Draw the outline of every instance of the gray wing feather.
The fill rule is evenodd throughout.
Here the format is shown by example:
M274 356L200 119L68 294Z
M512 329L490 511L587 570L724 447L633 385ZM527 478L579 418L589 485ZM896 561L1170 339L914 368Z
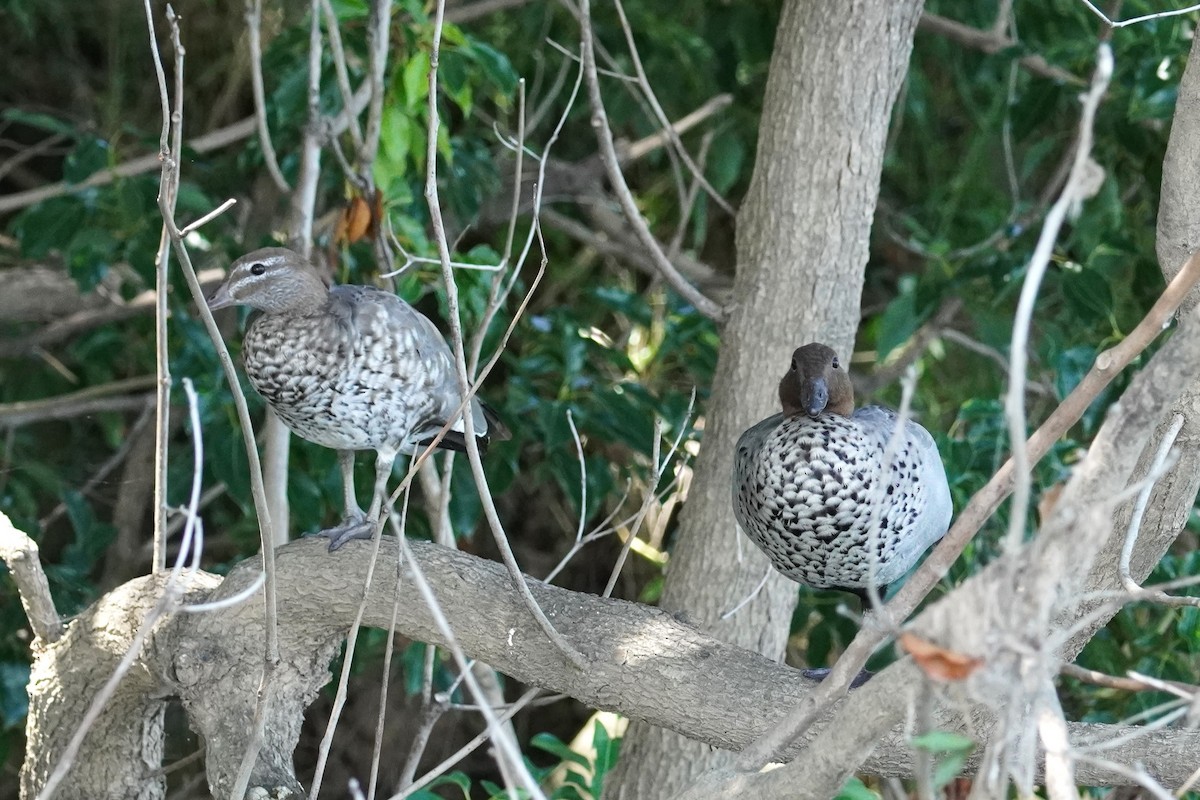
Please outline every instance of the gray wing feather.
M395 294L374 287L355 285L339 285L331 288L332 310L344 324L357 325L357 318L368 304L387 320L390 328L411 330L419 361L430 363L442 359L451 368L440 370L443 378L429 389L434 394L443 417L434 428L440 428L459 406L462 397L453 365L454 357L444 337L432 321ZM485 436L488 432L488 421L480 401L474 397L470 406L474 430L477 436ZM463 431L463 423L459 417L452 429Z
M918 423L910 419L905 421L899 444L908 445L917 461L915 479L926 493L925 509L908 543L919 553L944 536L952 518L953 508L944 466L935 441L930 433ZM852 416L885 452L899 419L897 412L873 404L859 409Z

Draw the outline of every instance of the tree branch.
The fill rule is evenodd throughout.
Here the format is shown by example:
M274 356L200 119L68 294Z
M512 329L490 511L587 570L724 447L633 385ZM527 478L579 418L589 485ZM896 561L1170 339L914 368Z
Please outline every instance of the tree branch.
M5 563L16 585L32 631L41 643L33 646L34 654L38 654L42 647L58 641L63 632L63 627L49 590L48 580L40 562L37 544L27 535L14 527L10 519L0 511L0 560Z
M971 48L992 55L1011 48L1020 47L1020 43L995 32L980 30L942 16L925 11L918 22L918 30L939 35ZM1070 85L1086 86L1088 81L1068 71L1050 64L1041 55L1026 55L1017 58L1017 63L1033 74Z
M712 637L662 611L636 603L601 598L529 581L539 605L589 661L588 671L575 670L548 646L500 564L425 542L411 541L409 545L463 650L525 683L576 697L588 705L648 721L724 749L739 750L773 725L787 709L810 693L814 685L798 671ZM343 631L358 611L358 587L364 585L373 543L351 542L332 560L319 541L298 540L277 551L281 638L286 642L320 640L323 631ZM404 609L398 634L443 645L437 621L422 600L410 574L402 582L374 581L368 592L364 625L390 627L394 602ZM176 634L204 652L211 637L223 639L216 652L245 650L248 658L258 656L252 642L261 625L261 603L251 601L229 611L183 621ZM1186 748L1200 746L1200 731L1176 730L1129 742L1125 752L1108 754L1115 761L1143 760L1161 780L1183 781L1194 767ZM885 740L865 768L882 775L911 776L912 758L901 729ZM881 676L850 696L854 708L881 707L880 695L905 695ZM235 569L213 598L232 595L252 582L259 567L252 558ZM1072 739L1078 742L1116 735L1125 728L1071 724ZM394 570L398 551L396 539L384 536L376 569L386 575ZM1105 785L1119 777L1100 769L1081 765L1080 780L1093 785ZM913 681L912 665L905 661L896 678ZM227 668L218 657L206 669L223 674ZM208 690L198 683L190 691L198 694Z

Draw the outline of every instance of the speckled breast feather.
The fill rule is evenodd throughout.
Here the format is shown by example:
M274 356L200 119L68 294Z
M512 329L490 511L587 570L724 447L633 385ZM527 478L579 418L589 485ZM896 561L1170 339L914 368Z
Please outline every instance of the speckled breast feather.
M818 417L774 415L746 431L737 444L733 496L734 512L744 532L762 549L778 570L794 580L816 588L861 589L873 582L877 587L897 580L911 567L929 545L944 534L952 511L944 474L932 437L918 425L909 421L898 438L886 475L883 470L884 454L896 420L894 412L872 405L848 417L826 413Z

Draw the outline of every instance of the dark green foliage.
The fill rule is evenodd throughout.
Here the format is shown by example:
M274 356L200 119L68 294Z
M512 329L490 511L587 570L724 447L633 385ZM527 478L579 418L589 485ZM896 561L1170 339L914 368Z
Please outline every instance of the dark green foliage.
M910 73L894 115L864 294L856 371L892 356L950 300L963 304L949 324L977 346L939 337L918 360L914 411L937 438L959 510L1009 453L1001 399L1016 299L1058 170L1076 137L1079 89L1021 69L1015 59L1031 53L1086 80L1093 66L1098 22L1081 3L1018 1L1019 45L989 56L932 34L918 33ZM720 332L654 280L544 225L506 303L483 335L483 360L505 347L481 393L507 423L513 439L493 444L485 466L520 561L541 575L569 548L581 515L588 527L615 510L629 485L625 510L672 479L679 454L658 487L649 487L654 418L662 418L664 439L698 438L716 361ZM1078 383L1097 353L1124 338L1163 287L1152 249L1163 152L1193 21L1172 18L1113 33L1116 74L1097 121L1094 158L1107 175L1099 191L1064 228L1041 292L1030 346L1029 418L1034 426ZM139 9L131 6L103 22L80 5L7 0L14 77L0 85L2 135L24 145L58 134L60 150L29 165L41 180L81 184L97 171L157 150L160 120ZM440 66L439 190L458 261L491 266L503 262L506 225L484 220L492 202L510 203L510 156L496 137L515 135L516 81L526 80L528 114L546 100L561 71L564 85L528 132L526 146L539 154L564 105L576 64L545 41L576 46L578 23L557 4L531 3L445 30ZM642 0L625 5L644 66L667 116L676 120L723 92L733 104L683 138L693 156L711 132L704 176L736 206L749 183L779 3ZM123 476L119 470L85 494L80 488L128 437L137 414L108 412L4 431L0 509L39 540L59 609L74 614L99 595ZM113 291L127 301L152 286L160 229L157 170L52 198L1 218L4 267L42 258L62 265L81 289ZM201 398L205 486L224 489L203 511L210 542L205 567L219 572L259 548L246 457L222 370L173 262L169 345L176 421L185 418L178 377L191 377ZM425 195L431 18L425 3L395 3L380 151L373 174L396 238L413 256L436 256ZM254 137L208 153L185 152L178 218L189 222L227 197L239 197L239 208L208 224L192 254L201 268L226 265L237 253L274 241L283 209L261 199L263 154ZM0 359L0 403L41 399L154 372L154 329L148 315L93 327L35 353ZM235 72L242 3L209 0L184 9L186 123L190 137L250 114L249 88L224 88ZM1200 613L1141 605L1126 608L1086 647L1080 664L1117 675L1130 669L1195 683ZM679 187L690 181L659 149L625 169L644 213L661 240L679 239L684 249L727 277L733 274L733 220L704 195L681 208ZM264 57L268 119L285 176L294 181L306 103L308 23L300 6L269 20ZM581 715L573 709L523 719L537 776L567 767L555 798L596 798L618 747L596 724L594 760L567 748ZM329 526L341 515L341 491L333 452L293 439L289 494L293 534ZM0 758L16 747L29 657L19 602L0 570ZM837 657L858 626L835 610L848 596L802 590L792 638L794 661L823 666ZM1110 721L1153 706L1162 696L1113 692L1063 680L1064 705L1073 718ZM1035 472L1037 492L1063 480L1129 378L1121 377ZM455 458L450 520L464 547L491 552L466 459ZM607 107L616 136L631 142L660 130L643 99L624 82L604 78ZM439 267L421 261L393 280L397 292L449 330ZM586 171L597 149L585 102L575 102L551 156L572 173ZM334 5L355 86L365 77L368 2L337 0ZM469 339L482 325L494 274L457 269L462 322ZM1008 518L1003 507L946 578L951 586L994 558ZM183 503L191 475L191 431L181 423L172 434L168 502ZM634 555L618 593L652 603L663 588L660 565ZM581 591L599 592L616 549L601 541L582 560L595 561L558 580ZM369 284L380 276L370 245L344 247L334 280ZM634 68L612 5L598 5L595 29L620 71ZM413 695L421 688L425 645L398 643L397 685ZM983 29L993 24L994 5L930 0L928 10ZM337 211L351 184L326 152L317 212ZM446 775L419 798L497 791L483 773ZM1192 519L1188 542L1160 564L1151 582L1200 572ZM322 65L321 111L334 113L343 103L327 48ZM588 204L609 205L608 197L573 197L548 196L555 210L586 222ZM356 675L382 657L383 634L364 631L356 657ZM546 273L506 345L502 340L538 268L545 242ZM409 510L409 534L431 537L432 524L418 491ZM371 484L372 459L364 454L356 472L361 497ZM0 343L38 331L32 323L0 328ZM864 400L898 404L899 388L890 384ZM448 688L452 670L435 659L435 689ZM1121 6L1126 17L1161 9L1141 0ZM863 799L871 790L852 781L841 796ZM946 764L964 753L930 741ZM530 231L524 216L515 229L518 250ZM39 525L60 502L66 509L52 525ZM245 386L256 420L263 403ZM583 449L584 485L572 421Z

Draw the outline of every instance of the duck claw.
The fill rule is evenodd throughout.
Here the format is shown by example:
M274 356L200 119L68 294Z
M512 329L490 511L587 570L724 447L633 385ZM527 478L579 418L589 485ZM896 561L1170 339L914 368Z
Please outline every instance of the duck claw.
M809 668L801 670L802 675L806 678L818 682L824 681L829 675L832 669L828 668ZM875 674L867 670L861 670L851 682L849 688L854 689L859 687L866 683Z
M377 521L366 518L344 520L339 526L319 531L311 535L330 539L328 548L329 552L334 552L350 541L356 539L369 540L373 538L377 525Z

